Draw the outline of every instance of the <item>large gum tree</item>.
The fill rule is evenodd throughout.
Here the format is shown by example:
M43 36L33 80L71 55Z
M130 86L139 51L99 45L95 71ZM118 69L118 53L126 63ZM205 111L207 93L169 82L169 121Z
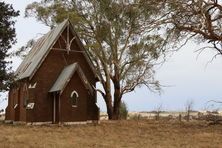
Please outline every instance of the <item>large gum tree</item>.
M163 38L159 34L158 28L153 23L159 14L159 7L151 0L147 5L148 9L144 9L142 1L138 0L132 0L128 1L124 0L62 0L41 0L43 1L30 3L26 9L26 17L34 17L48 26L52 27L57 24L68 18L70 19L84 44L95 66L102 87L97 89L105 101L109 118L114 120L119 118L119 111L121 100L124 94L134 91L138 87L145 86L153 91L160 91L160 84L155 78L155 66L162 62L162 59L164 52L165 43Z

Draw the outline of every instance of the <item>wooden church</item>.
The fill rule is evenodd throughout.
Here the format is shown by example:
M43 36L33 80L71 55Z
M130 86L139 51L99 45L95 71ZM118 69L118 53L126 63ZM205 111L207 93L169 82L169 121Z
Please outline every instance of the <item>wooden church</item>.
M8 105L6 109L6 120L11 121L19 121L29 123L74 123L81 122L98 121L99 117L99 109L96 103L97 99L95 87L96 83L98 80L97 76L95 72L95 68L84 48L83 45L69 20L65 20L38 40L15 72L16 76L16 82L10 89L8 97Z

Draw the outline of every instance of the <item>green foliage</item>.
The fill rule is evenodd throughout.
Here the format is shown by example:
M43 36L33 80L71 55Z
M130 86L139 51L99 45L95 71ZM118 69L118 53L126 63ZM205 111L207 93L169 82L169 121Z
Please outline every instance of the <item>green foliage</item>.
M12 6L12 5L7 4L4 2L0 2L0 91L3 91L8 89L10 84L11 83L13 78L12 76L12 72L10 72L10 68L8 68L8 64L12 63L11 62L6 60L7 57L9 57L8 51L15 42L16 42L15 37L16 35L14 26L15 22L13 19L13 18L18 16L19 14L19 12L14 10Z
M119 112L120 119L127 119L128 114L128 110L127 105L124 101L121 101Z

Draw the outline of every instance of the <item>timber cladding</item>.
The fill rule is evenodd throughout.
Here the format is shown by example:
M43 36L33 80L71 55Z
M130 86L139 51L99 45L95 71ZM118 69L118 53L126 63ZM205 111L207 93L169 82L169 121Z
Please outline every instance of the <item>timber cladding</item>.
M64 22L60 24L58 28L55 28L47 34L47 38L41 38L41 44L37 41L39 47L35 46L33 47L35 51L30 51L31 53L27 55L20 67L18 68L18 79L16 83L17 85L12 86L9 93L8 105L6 109L6 120L30 122L53 122L51 123L69 122L93 120L98 120L99 109L96 104L96 93L95 89L97 78L92 66L93 66L89 58L85 53L85 50L81 44L72 28L71 24L67 19ZM71 94L75 91L77 95L77 105L73 107L71 99ZM52 46L47 45L51 33L55 40ZM66 49L68 43L70 38L74 39L70 44L70 49ZM54 85L61 88L55 91L50 91ZM29 77L22 78L22 76L28 73ZM59 81L60 77L64 79L65 83ZM42 48L44 47L51 47L48 49ZM39 62L39 64L33 63L31 62ZM28 66L37 66L34 68ZM29 58L30 54L33 58ZM20 74L22 79L19 79ZM66 35L70 37L66 38ZM45 54L39 53L44 52ZM55 29L60 29L59 31Z

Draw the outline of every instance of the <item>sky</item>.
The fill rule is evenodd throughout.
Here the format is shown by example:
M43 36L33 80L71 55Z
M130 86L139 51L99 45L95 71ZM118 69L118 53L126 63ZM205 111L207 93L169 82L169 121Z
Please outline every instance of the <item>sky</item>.
M156 70L156 79L160 81L163 86L161 95L150 92L146 87L138 88L133 92L125 95L123 99L126 103L130 111L146 111L155 110L161 105L162 110L175 111L182 111L185 109L185 105L187 101L192 101L195 110L203 110L207 107L215 108L221 108L222 106L216 104L206 103L210 100L215 100L222 101L222 93L221 89L222 83L222 57L219 57L208 64L214 54L211 50L206 51L199 56L195 51L201 47L201 46L194 43L195 42L189 41L185 46L168 58L166 63L162 66ZM17 42L12 48L12 50L15 50L22 46L26 44L28 40L40 36L40 34L48 32L50 28L46 27L45 25L40 22L37 22L35 18L24 18L24 13L25 7L33 0L24 0L20 1L16 0L7 0L4 2L8 3L13 4L14 9L20 11L20 16L16 18L16 22L15 26L17 35ZM98 98L98 104L101 110L104 111L106 110L105 104L100 95ZM15 71L22 59L16 58L12 58L13 63L12 66ZM0 109L4 109L7 105L7 100L0 103Z

